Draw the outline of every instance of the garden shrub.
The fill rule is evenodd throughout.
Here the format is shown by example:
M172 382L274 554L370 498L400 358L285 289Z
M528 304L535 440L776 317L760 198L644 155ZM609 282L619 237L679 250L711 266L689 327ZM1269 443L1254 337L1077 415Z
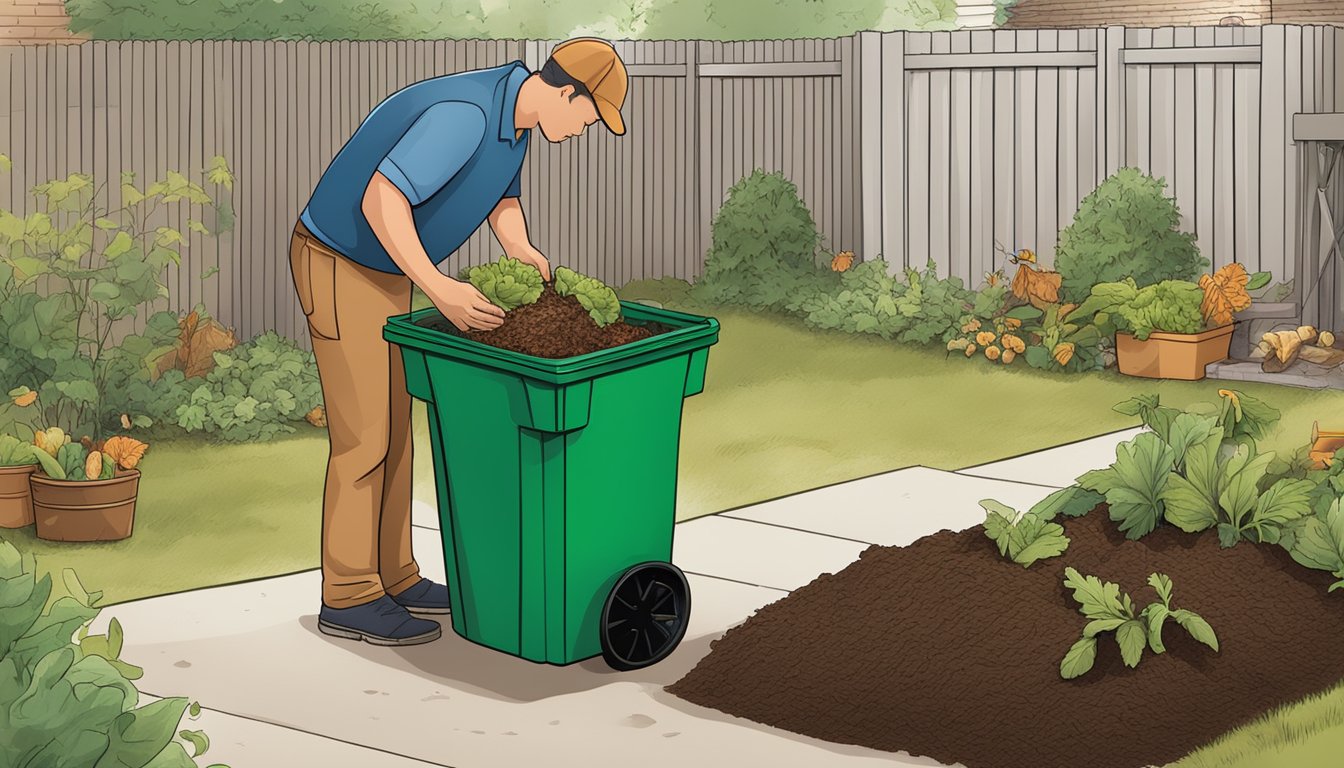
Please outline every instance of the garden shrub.
M479 0L441 0L433 4L404 0L376 3L358 0L66 0L72 30L99 39L301 39L324 40L485 39L562 39L575 35L596 35L612 39L696 39L741 40L768 37L840 37L865 29L952 29L956 19L956 0L842 0L838 3L792 3L783 13L777 0L565 0L513 0L483 5Z
M757 170L733 185L713 222L711 248L707 255L704 274L697 284L697 291L702 298L713 303L743 305L756 309L781 310L802 292L808 291L829 272L816 263L820 238L815 222L794 185L781 174Z
M177 730L184 717L199 718L200 706L183 698L167 698L139 707L139 694L132 682L142 676L142 671L120 659L124 636L120 624L113 618L106 635L88 635L88 626L97 616L100 593L87 593L72 570L63 571L68 595L46 606L52 590L50 574L37 579L35 565L11 544L0 539L0 735L0 765L27 768L43 766L83 766L95 768L180 768L197 765L195 759L208 750L209 740L200 730Z
M269 439L296 431L293 425L322 402L320 380L313 355L298 348L293 341L268 331L229 351L215 353L215 367L204 377L187 378L180 370L167 370L156 382L138 381L129 388L125 405L133 413L146 413L158 426L173 425L189 433L201 432L227 442L249 442Z
M1131 276L1139 288L1166 280L1193 280L1210 263L1198 251L1193 234L1179 231L1180 214L1175 201L1164 195L1165 181L1151 177L1134 168L1123 168L1103 182L1083 200L1073 222L1060 232L1055 263L1056 269L1062 274L1064 298L1072 302L1082 302L1096 283L1116 282Z

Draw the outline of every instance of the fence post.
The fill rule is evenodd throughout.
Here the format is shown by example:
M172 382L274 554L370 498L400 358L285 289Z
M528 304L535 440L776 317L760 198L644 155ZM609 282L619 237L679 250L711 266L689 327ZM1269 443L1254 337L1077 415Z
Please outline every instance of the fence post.
M859 151L856 160L860 174L860 187L861 237L858 250L861 259L867 260L881 256L884 208L882 177L882 161L883 157L882 134L884 106L882 87L882 56L883 34L878 32L864 31L856 34L858 89L858 106L860 125Z
M881 252L892 272L902 270L907 266L906 243L907 228L906 221L906 126L907 114L906 107L905 32L892 32L881 35L880 98L876 99L883 113L881 124Z
M713 116L709 107L710 92L699 87L699 66L710 58L710 41L693 41L695 68L689 80L694 83L698 101L693 107L697 116L694 138L695 150L697 156L699 225L700 231L699 262L702 275L706 262L706 258L712 243L712 221L720 201L713 199L712 190L711 154L706 143L716 138L713 132Z
M701 143L699 139L700 95L698 67L699 63L699 41L685 41L686 115L686 136L690 144L686 167L686 199L696 201L688 213L691 223L691 236L688 242L696 249L695 253L682 255L686 267L681 277L691 282L703 268L709 245L707 235L709 224L704 219L704 205L701 196Z
M1125 45L1126 28L1122 26L1109 26L1098 31L1097 74L1101 95L1098 101L1097 141L1098 183L1117 172L1126 162L1125 154L1127 101L1123 52Z

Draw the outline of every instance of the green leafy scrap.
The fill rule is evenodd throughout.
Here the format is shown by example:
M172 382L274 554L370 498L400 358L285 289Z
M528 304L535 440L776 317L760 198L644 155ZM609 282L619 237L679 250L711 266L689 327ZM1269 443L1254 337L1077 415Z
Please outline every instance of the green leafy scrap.
M988 499L978 502L986 511L985 534L997 544L1001 556L1006 556L1024 567L1028 567L1036 561L1060 555L1067 549L1070 540L1064 534L1064 529L1057 523L1049 522L1040 513L1030 512L1020 516L1017 511L992 499Z
M543 283L540 272L533 266L506 256L497 261L473 267L468 272L468 280L490 301L506 311L510 311L520 306L535 303L542 293Z
M596 278L583 275L566 267L557 267L555 271L555 290L559 295L575 297L599 327L604 327L618 321L621 317L620 302L615 291Z
M1221 546L1229 547L1244 539L1256 542L1278 543L1284 527L1311 513L1311 495L1316 486L1312 481L1288 478L1279 479L1261 491L1273 454L1256 454L1249 445L1241 445L1228 457L1220 458L1219 437L1215 434L1190 450L1184 474L1174 472L1162 494L1166 520L1188 532L1199 532L1217 526Z

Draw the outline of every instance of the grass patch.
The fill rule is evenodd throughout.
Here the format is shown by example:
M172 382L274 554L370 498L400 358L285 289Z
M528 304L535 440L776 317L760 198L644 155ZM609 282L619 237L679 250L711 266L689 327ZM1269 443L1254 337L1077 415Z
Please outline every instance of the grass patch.
M1344 751L1344 682L1328 691L1271 711L1251 723L1233 731L1207 746L1170 765L1169 768L1277 768L1336 765Z
M677 515L682 520L854 478L914 465L956 470L1135 425L1137 420L1110 411L1110 406L1139 392L1158 392L1173 407L1216 397L1217 382L1153 382L1108 373L1068 376L956 358L937 350L900 345L872 337L809 330L795 319L693 306L674 280L627 287L626 298L674 298L682 308L715 315L722 324L721 342L710 353L706 392L686 400L681 442ZM35 553L43 570L75 567L87 583L105 591L107 603L305 570L318 567L322 491L328 445L325 431L302 425L298 434L265 444L215 445L194 438L157 442L146 457L134 536L125 542L99 544L62 544L38 541L30 530L0 532L22 551ZM1306 442L1312 420L1344 411L1344 393L1237 384L1283 411L1284 417L1269 446L1288 450ZM430 445L423 404L415 404L415 498L435 504Z

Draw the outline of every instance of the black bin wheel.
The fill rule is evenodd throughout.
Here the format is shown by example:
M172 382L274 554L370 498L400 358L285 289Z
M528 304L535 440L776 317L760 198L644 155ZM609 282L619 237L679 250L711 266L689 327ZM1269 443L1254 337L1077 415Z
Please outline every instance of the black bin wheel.
M645 562L631 567L619 578L606 599L601 616L600 639L604 660L613 669L627 671L650 666L667 657L684 637L688 625L690 612L690 589L684 574L674 565L664 562Z

